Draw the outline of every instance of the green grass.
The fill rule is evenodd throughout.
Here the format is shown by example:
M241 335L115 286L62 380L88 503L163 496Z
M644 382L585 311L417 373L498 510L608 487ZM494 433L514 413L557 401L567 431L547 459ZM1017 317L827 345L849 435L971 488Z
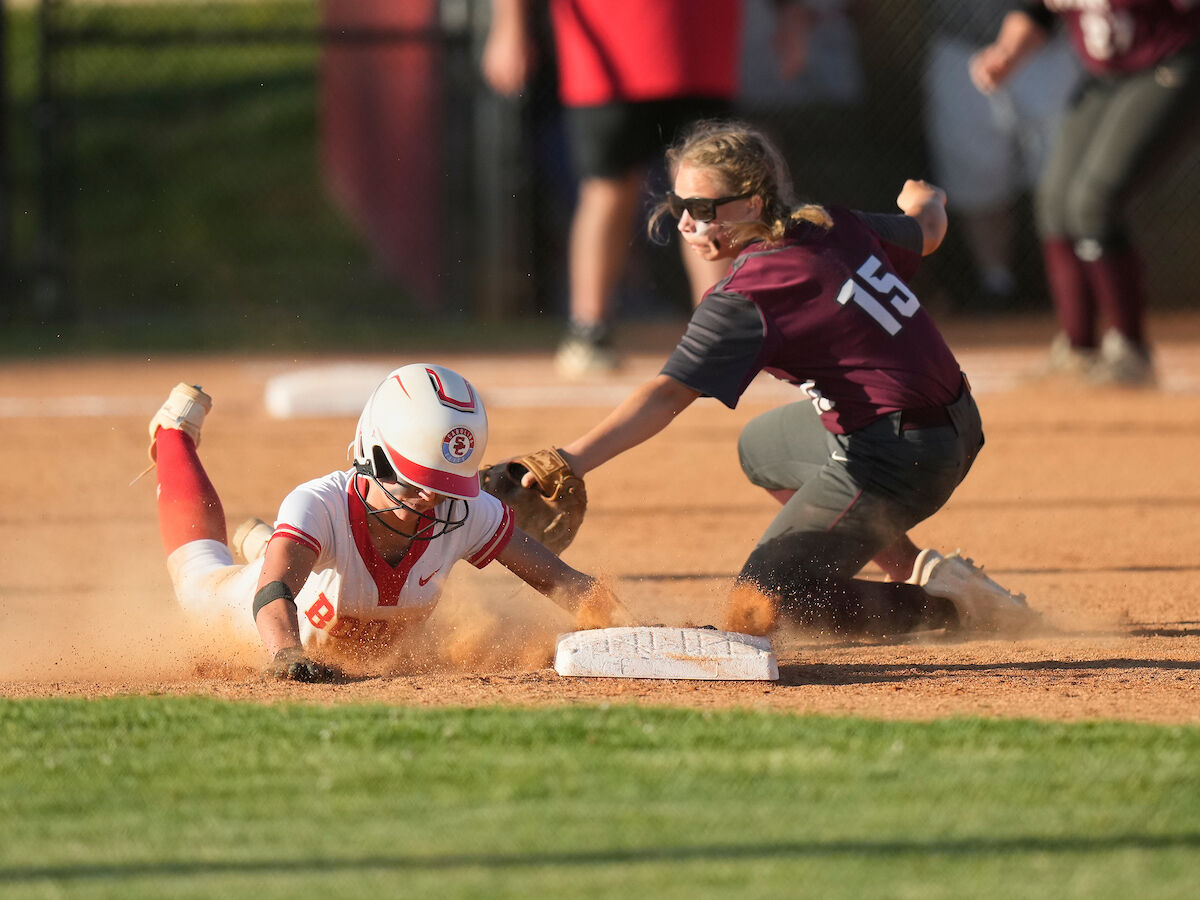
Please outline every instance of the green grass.
M209 699L133 698L0 702L0 896L527 896L1114 897L1193 897L1200 845L1200 730L1110 723L1071 725L1013 721L951 720L927 724L625 707L522 710L229 704Z

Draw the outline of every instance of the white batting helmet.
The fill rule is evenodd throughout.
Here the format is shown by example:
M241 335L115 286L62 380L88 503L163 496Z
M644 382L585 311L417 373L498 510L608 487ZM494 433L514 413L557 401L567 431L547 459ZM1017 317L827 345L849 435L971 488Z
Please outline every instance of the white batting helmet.
M410 484L460 500L474 499L480 492L478 469L489 437L485 407L472 385L461 375L445 367L432 364L410 364L394 370L372 392L359 419L354 442L349 447L356 469L390 482L389 471Z

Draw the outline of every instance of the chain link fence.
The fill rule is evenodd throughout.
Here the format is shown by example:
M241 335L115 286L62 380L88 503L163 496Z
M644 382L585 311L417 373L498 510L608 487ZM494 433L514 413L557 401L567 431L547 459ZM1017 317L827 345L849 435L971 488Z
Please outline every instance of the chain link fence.
M535 79L518 100L499 99L483 83L478 62L491 11L487 0L156 2L14 2L5 7L4 151L0 156L0 249L7 321L119 334L141 329L169 346L218 346L240 331L282 346L315 334L365 341L364 326L396 314L453 321L560 320L566 309L565 246L575 184L564 139L549 41ZM889 210L905 177L955 181L933 130L955 103L937 90L967 76L955 59L996 27L987 3L820 1L808 67L798 80L782 80L772 66L770 0L747 0L739 115L770 129L784 145L802 197L859 208ZM976 179L951 200L952 236L918 277L925 304L947 315L1048 309L1025 172L1012 175ZM1200 152L1190 148L1173 166L1153 173L1134 203L1134 227L1146 258L1152 302L1160 309L1190 303L1197 265L1191 248L1200 236ZM619 302L622 317L685 314L689 296L678 255L636 235ZM1025 116L1017 96L994 100L990 118L1012 125ZM1009 147L1014 158L1037 157L1037 129L1023 128ZM1047 74L1031 93L1052 94ZM1013 291L1004 289L998 267L1007 269Z

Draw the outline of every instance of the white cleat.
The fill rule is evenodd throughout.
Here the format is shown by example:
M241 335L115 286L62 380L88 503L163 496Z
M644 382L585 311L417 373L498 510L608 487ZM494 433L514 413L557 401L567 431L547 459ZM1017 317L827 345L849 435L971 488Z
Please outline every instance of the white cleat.
M199 446L201 429L206 415L212 408L212 398L198 386L189 385L181 382L170 393L166 401L149 423L150 438L149 455L152 462L156 459L155 437L160 428L172 428L180 430L191 437L195 444Z
M1098 361L1099 351L1094 348L1082 348L1074 347L1065 333L1060 332L1053 338L1044 367L1036 374L1046 376L1057 376L1062 375L1086 378Z
M945 556L932 549L925 549L919 554L908 582L922 586L930 595L950 600L958 611L960 630L981 633L1012 633L1028 630L1040 621L1040 616L1027 606L1025 595L1012 593L986 575L983 570L958 552Z
M235 531L230 544L230 548L235 558L247 563L253 562L265 554L267 545L273 534L272 526L260 518L251 518L242 523Z
M574 381L610 375L618 370L621 364L619 357L612 349L600 343L592 342L569 335L560 345L556 353L554 361L556 371L560 378L570 381Z
M1148 349L1138 346L1123 335L1110 329L1103 337L1098 360L1088 373L1090 381L1095 384L1137 388L1152 388L1158 383L1154 365Z

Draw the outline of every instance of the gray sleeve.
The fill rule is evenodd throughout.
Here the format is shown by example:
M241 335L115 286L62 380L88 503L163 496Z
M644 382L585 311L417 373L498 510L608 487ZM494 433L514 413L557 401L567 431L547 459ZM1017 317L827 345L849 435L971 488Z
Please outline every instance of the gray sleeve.
M759 361L765 337L764 319L757 306L739 293L709 293L696 309L681 340L661 370L664 374L705 395L716 398L730 408L735 408L742 393L761 368Z
M916 219L903 214L868 213L855 210L854 214L884 241L921 255L923 249L924 239L920 225Z

